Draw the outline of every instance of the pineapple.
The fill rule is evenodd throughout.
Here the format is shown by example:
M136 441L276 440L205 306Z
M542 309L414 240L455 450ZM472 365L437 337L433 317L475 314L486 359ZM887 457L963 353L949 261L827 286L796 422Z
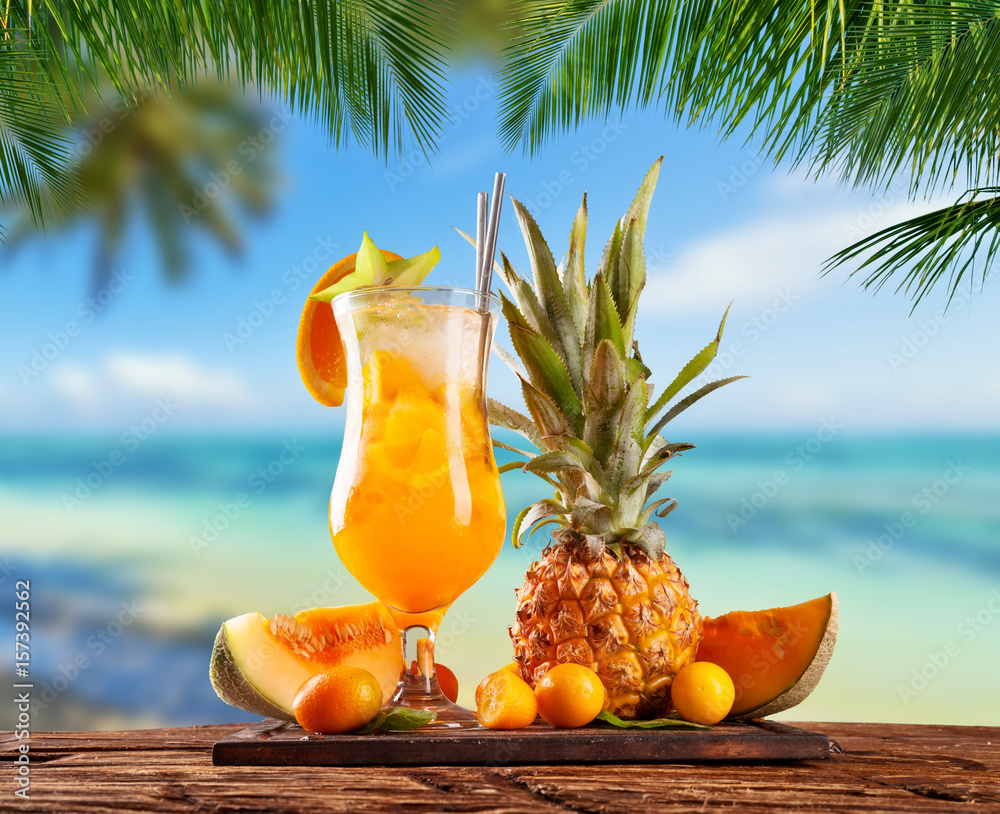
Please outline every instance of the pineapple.
M540 476L555 489L555 495L523 510L513 523L513 543L519 547L532 530L548 524L558 525L539 563L533 563L517 596L516 622L509 629L522 678L533 686L556 663L577 662L597 671L607 689L610 711L623 718L656 717L671 712L670 686L677 672L694 659L702 634L702 621L684 576L665 552L665 535L658 522L677 506L673 498L650 499L672 474L661 467L693 444L668 441L660 432L670 420L711 391L743 376L713 382L674 402L679 392L705 370L717 353L726 315L714 340L701 350L654 401L648 371L632 338L638 300L646 278L642 244L648 210L662 159L649 171L625 217L616 226L594 278L588 282L583 267L587 218L586 195L575 219L564 264L558 267L534 220L522 204L511 199L529 252L533 284L520 275L502 253L498 269L512 297L500 296L518 361L500 347L498 352L518 376L530 417L493 400L488 403L491 422L519 433L538 449L533 453L496 441L496 446L516 452L524 459L508 465Z

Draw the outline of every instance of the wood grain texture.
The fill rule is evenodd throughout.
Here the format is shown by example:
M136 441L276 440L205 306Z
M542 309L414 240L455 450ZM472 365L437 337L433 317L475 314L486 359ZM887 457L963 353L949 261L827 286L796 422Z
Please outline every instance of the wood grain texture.
M795 723L799 727L828 735L842 749L825 760L772 763L629 765L364 768L336 767L219 767L210 762L213 743L244 728L245 724L111 733L31 733L31 801L14 798L13 765L17 742L8 732L0 735L1 770L0 811L105 814L175 812L211 812L215 814L291 814L299 812L380 814L448 812L507 814L526 812L584 812L588 814L634 814L638 812L775 812L809 810L820 812L1000 812L1000 728L830 723Z
M771 721L755 723L726 722L705 730L680 727L660 730L618 729L605 724L561 731L540 722L517 732L495 731L479 727L453 730L431 729L380 736L310 734L297 725L269 719L215 743L212 762L217 765L284 765L311 766L498 765L612 763L652 763L706 761L818 759L829 757L830 744L827 736Z

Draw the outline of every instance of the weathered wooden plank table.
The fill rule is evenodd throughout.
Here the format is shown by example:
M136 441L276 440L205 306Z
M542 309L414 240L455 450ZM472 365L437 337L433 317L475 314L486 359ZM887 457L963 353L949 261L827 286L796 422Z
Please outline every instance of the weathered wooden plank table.
M0 811L108 814L171 812L492 812L710 812L724 809L741 812L813 811L822 812L1000 812L1000 727L973 727L827 723L795 724L828 735L840 748L829 759L765 764L734 763L639 765L407 767L229 767L212 765L212 743L243 728L239 725L95 733L31 733L30 801L14 797L16 741L10 733L0 734L0 756L4 765Z

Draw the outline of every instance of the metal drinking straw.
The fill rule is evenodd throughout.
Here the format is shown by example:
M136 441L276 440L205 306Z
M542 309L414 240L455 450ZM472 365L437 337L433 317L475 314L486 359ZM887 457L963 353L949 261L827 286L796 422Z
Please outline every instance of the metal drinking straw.
M481 300L481 310L486 310L492 277L503 192L505 183L505 174L501 172L496 172L488 224L485 229L485 241L481 256L477 253L477 290L485 295ZM480 192L479 201L479 218L481 223L485 194ZM478 235L479 227L477 223L477 251L480 244Z
M479 311L486 316L489 312L489 298L501 207L505 180L505 173L497 172L495 176L492 205L488 223L486 219L487 203L487 194L480 191L477 201L476 278L476 289L479 294ZM479 356L482 360L485 356L488 333L488 317L482 321L479 345Z
M478 193L477 208L476 255L476 291L483 291L483 259L485 252L485 242L487 231L487 219L488 197L486 192ZM484 309L484 302L481 297L479 303L480 310Z

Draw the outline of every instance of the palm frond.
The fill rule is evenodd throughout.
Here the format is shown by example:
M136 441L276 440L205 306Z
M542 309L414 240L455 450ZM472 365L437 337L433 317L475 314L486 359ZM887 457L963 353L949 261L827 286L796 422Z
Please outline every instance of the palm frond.
M858 183L887 181L902 170L912 170L916 184L926 186L950 177L963 164L970 172L970 187L982 182L980 172L1000 173L994 160L1000 129L1000 107L994 103L1000 86L1000 7L985 0L908 0L872 4L858 0L778 0L774 3L652 0L571 0L531 3L520 35L508 50L502 72L501 136L508 148L521 144L532 153L556 130L578 126L585 119L609 114L612 110L655 105L680 122L719 122L724 136L749 123L771 156L811 162L815 171L836 170Z
M921 4L909 3L892 4L884 18L873 17L849 28L843 67L818 115L814 134L803 134L800 160L811 153L813 168L822 171L832 167L856 183L888 183L901 172L910 172L914 191L949 184L964 169L969 187L1000 181L1000 167L995 160L1000 144L1000 76L994 68L1000 61L1000 8L991 2Z
M570 0L566 2L528 2L516 21L520 31L506 51L502 73L500 138L509 150L522 142L527 152L533 153L556 127L566 128L578 126L587 117L604 115L614 106L625 107L635 99L646 105L656 99L659 74L664 60L669 26L681 3L670 0Z
M350 138L379 155L402 147L409 136L424 150L432 150L446 112L444 50L451 26L447 0L420 3L419 9L398 0L301 0L295 3L162 3L151 0L95 0L86 4L66 4L43 0L36 14L55 24L60 37L48 37L49 60L107 72L122 95L136 99L151 86L166 87L171 81L187 87L207 72L225 80L232 78L283 98L294 109L307 109L323 124L338 147Z
M991 263L1000 249L1000 186L972 190L968 200L960 200L955 204L888 227L843 250L828 261L824 273L868 254L851 276L868 270L863 282L864 289L880 290L901 267L906 269L895 291L907 294L912 300L914 309L935 284L948 274L949 303L967 274L975 274L975 262L981 263L980 282L985 280ZM988 193L997 197L981 199L974 196Z
M293 3L162 3L155 0L92 0L86 3L61 3L54 0L4 0L0 39L0 204L27 207L35 224L43 224L48 206L65 215L80 190L63 185L72 178L69 121L86 115L84 96L106 78L120 97L133 107L155 91L187 90L206 76L250 86L284 100L293 111L305 111L321 122L338 148L352 140L384 158L411 142L426 153L434 152L446 113L444 61L448 42L454 42L454 7L458 0L422 0L415 4L394 0L299 0Z
M900 0L873 3L855 0L775 0L771 3L650 0L570 0L530 3L521 35L508 50L502 73L502 139L509 149L519 144L530 154L555 131L578 126L584 119L627 108L656 106L680 123L718 123L723 137L746 127L772 159L807 165L813 174L833 173L856 185L890 183L901 174L908 174L911 196L952 185L963 172L972 195L1000 182L1000 71L1000 7L991 0ZM984 201L963 205L961 217L944 217L940 224L916 219L879 234L893 241L920 234L919 250L912 256L890 241L886 259L924 259L907 273L901 288L921 297L950 266L956 279L969 267L959 260L963 250L983 247L993 222ZM879 267L879 285L894 271L888 261ZM856 254L853 246L833 259L836 266ZM945 243L932 249L935 234ZM953 229L971 228L965 238Z
M802 78L804 86L821 74L842 33L838 22L843 3L814 0L806 4L784 0L768 4L750 2L722 3L717 0L570 0L562 3L532 3L520 22L524 32L508 49L502 71L501 137L509 149L520 143L531 153L556 129L578 126L586 117L606 115L616 108L659 106L678 120L721 120L729 133L751 114L773 108L776 99L789 95L790 77Z
M73 144L60 94L49 77L36 69L39 56L38 50L26 37L26 30L18 25L17 9L10 9L5 19L4 37L0 39L0 210L16 207L25 210L34 225L42 224L47 213L68 211L79 194L78 187L62 170L74 157Z
M46 209L45 231L68 229L87 219L97 221L98 239L92 287L102 288L121 259L119 255L126 229L140 213L144 215L155 239L167 278L180 281L188 269L188 242L197 228L203 230L234 255L241 248L242 238L231 210L237 205L258 216L269 210L276 178L272 149L260 142L250 142L267 126L278 128L262 107L245 103L222 88L205 82L183 94L146 96L131 111L109 93L107 106L92 105L92 115L74 126L80 144L68 166L59 170L54 181L40 183L39 192ZM40 235L40 228L22 211L8 237L10 247ZM60 210L51 204L52 191L61 185L79 188L83 193Z

